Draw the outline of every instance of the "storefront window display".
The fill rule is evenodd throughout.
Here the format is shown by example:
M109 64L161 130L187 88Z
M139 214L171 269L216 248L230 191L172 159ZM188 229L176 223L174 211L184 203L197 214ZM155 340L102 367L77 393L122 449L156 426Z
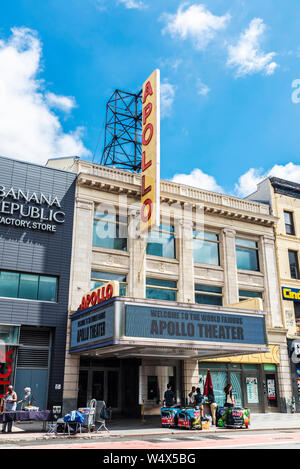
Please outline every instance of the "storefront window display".
M298 401L300 402L300 367L297 367L296 370L297 387L298 394L297 392Z
M15 368L16 352L16 346L19 340L19 326L5 325L0 325L0 400L3 397L7 390L7 387L11 384L13 384ZM1 408L1 401L0 402L0 410Z
M254 411L261 411L265 408L271 408L278 407L277 384L277 378L276 365L269 364L267 365L231 363L213 362L199 362L199 386L203 392L207 371L210 370L215 397L216 402L218 406L223 406L225 398L224 389L227 383L231 383L236 406L241 407L249 407Z
M203 393L207 374L207 370L210 369L211 376L214 393L216 404L220 407L224 406L225 395L223 390L227 383L227 375L226 364L219 364L226 370L222 371L214 371L210 363L208 368L201 368L199 363L199 386L201 390L201 393Z

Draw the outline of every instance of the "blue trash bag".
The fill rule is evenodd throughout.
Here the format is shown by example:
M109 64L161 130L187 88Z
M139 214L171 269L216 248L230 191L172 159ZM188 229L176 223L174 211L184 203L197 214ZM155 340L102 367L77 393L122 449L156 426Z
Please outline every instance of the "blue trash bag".
M84 421L84 415L76 410L75 410L73 411L72 411L68 414L65 415L63 419L66 422L79 423L83 423Z

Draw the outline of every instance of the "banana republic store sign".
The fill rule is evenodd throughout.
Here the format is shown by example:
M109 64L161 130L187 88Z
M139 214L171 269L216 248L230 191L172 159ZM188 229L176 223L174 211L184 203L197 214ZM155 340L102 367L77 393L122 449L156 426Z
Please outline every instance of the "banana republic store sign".
M13 187L7 188L0 184L0 225L3 225L32 230L37 230L49 232L56 232L57 225L62 225L65 221L65 213L61 208L61 202L56 195L32 192Z

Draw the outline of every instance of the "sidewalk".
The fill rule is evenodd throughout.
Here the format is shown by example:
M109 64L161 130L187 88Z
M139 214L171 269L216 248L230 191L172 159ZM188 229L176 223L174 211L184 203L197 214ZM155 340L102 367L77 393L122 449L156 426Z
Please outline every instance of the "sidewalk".
M241 430L217 428L213 426L208 430L193 431L187 430L162 428L160 424L160 417L147 417L144 423L136 419L121 419L114 421L107 425L109 432L103 431L96 433L83 433L70 436L59 434L56 436L51 434L46 436L41 422L14 424L12 433L0 434L0 449L2 444L41 440L50 439L76 439L80 438L87 439L129 437L134 437L138 438L147 436L160 435L164 436L172 434L176 434L181 435L195 433L220 433L241 431L250 432L248 431L277 430L281 430L296 429L300 430L300 414L291 414L271 413L269 414L251 414L251 426L246 430Z

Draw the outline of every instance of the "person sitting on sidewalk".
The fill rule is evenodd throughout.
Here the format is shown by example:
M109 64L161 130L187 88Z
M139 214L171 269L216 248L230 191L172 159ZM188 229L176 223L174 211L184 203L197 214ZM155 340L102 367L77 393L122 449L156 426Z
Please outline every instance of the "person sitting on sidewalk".
M24 394L22 400L18 401L17 404L21 403L21 410L25 410L25 407L27 407L31 405L33 401L37 403L36 399L33 396L30 387L25 387L24 390Z

